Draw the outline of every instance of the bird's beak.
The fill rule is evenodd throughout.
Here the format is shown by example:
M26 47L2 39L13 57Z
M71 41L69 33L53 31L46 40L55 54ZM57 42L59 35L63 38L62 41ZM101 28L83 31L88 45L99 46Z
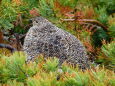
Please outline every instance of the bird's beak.
M32 23L32 19L29 19L29 23Z

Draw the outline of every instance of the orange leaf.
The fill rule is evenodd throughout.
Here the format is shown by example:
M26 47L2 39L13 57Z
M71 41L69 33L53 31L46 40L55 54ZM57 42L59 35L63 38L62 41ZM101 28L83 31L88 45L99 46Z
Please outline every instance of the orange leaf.
M20 0L12 0L12 2L18 4L16 5L21 5L22 3L22 1Z
M33 8L33 9L29 11L30 15L35 16L33 17L37 16L41 16L40 15L37 10Z

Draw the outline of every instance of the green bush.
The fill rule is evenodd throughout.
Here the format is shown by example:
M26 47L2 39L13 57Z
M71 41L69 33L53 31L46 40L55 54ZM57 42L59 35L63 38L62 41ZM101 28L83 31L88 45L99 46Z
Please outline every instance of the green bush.
M106 8L104 7L102 8L95 8L95 10L98 15L97 20L98 20L102 23L106 25L108 21L108 16L106 10Z
M111 68L114 70L115 70L115 66L114 68L115 64L115 45L114 41L109 44L104 44L101 49L102 49L102 52L106 55L107 59L107 61L105 61L108 65L107 64L108 68L112 69Z
M36 73L36 72L38 69L36 71L37 66L36 68L36 64L33 63L33 64L28 67L27 66L25 63L25 55L24 54L20 52L17 52L15 53L11 56L10 57L4 56L1 57L2 61L1 62L3 61L5 63L1 64L0 65L0 76L1 74L0 78L0 82L3 83L7 82L9 80L14 80L14 79L21 82L24 82L27 77L27 76L31 76Z
M63 0L59 0L60 4L64 6L68 6L74 8L76 7L78 0L65 0L67 1ZM71 3L71 4L70 5L70 3Z
M111 38L115 38L115 24L111 25L109 27L109 33L111 37Z
M48 71L56 71L58 66L58 62L59 63L57 59L55 58L53 59L48 59L44 65L43 66L44 69Z
M101 28L100 27L98 28L97 29L93 35L92 36L92 43L96 46L94 47L98 47L102 46L102 42L103 40L108 41L109 41L110 37L109 37L108 33Z
M105 86L109 85L110 86L115 86L114 79L115 74L111 71L103 68L98 68L100 67L95 68L95 70L91 69L90 70L86 70L83 72L79 70L77 69L79 68L73 68L70 64L70 66L66 64L63 64L62 68L63 72L60 74L60 78L61 79L57 80L58 73L59 74L57 70L58 66L57 68L58 61L55 57L55 59L49 59L45 61L42 59L38 58L36 62L30 62L29 64L25 64L25 57L26 57L23 52L15 52L13 55L9 56L1 56L0 61L0 84L2 85L17 86L26 86L24 85L31 86L66 86L98 86Z

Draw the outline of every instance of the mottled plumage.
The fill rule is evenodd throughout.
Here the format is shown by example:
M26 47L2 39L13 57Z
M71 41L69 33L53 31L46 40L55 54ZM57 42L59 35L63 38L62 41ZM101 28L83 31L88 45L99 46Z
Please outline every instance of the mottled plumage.
M84 47L80 41L74 36L67 32L57 27L50 22L46 19L42 17L38 17L33 19L33 25L29 30L26 36L24 41L24 45L23 48L28 57L27 56L27 61L30 61L35 57L40 54L43 54L45 58L50 57L58 57L59 59L60 66L64 61L66 61L73 64L79 64L77 65L81 68L87 68L88 66L88 58Z

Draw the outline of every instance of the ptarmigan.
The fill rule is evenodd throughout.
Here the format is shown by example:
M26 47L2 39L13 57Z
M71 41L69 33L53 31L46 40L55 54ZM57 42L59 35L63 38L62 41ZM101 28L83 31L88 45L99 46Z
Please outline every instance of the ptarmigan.
M83 45L76 37L65 31L57 27L50 22L46 19L40 16L41 17L34 18L33 21L33 25L29 30L27 33L26 37L25 38L23 48L25 52L27 55L27 62L28 62L34 59L37 55L42 54L44 55L44 58L51 57L55 57L59 58L59 65L61 65L64 61L68 62L72 64L78 64L79 67L83 69L89 67L88 58L86 51Z

